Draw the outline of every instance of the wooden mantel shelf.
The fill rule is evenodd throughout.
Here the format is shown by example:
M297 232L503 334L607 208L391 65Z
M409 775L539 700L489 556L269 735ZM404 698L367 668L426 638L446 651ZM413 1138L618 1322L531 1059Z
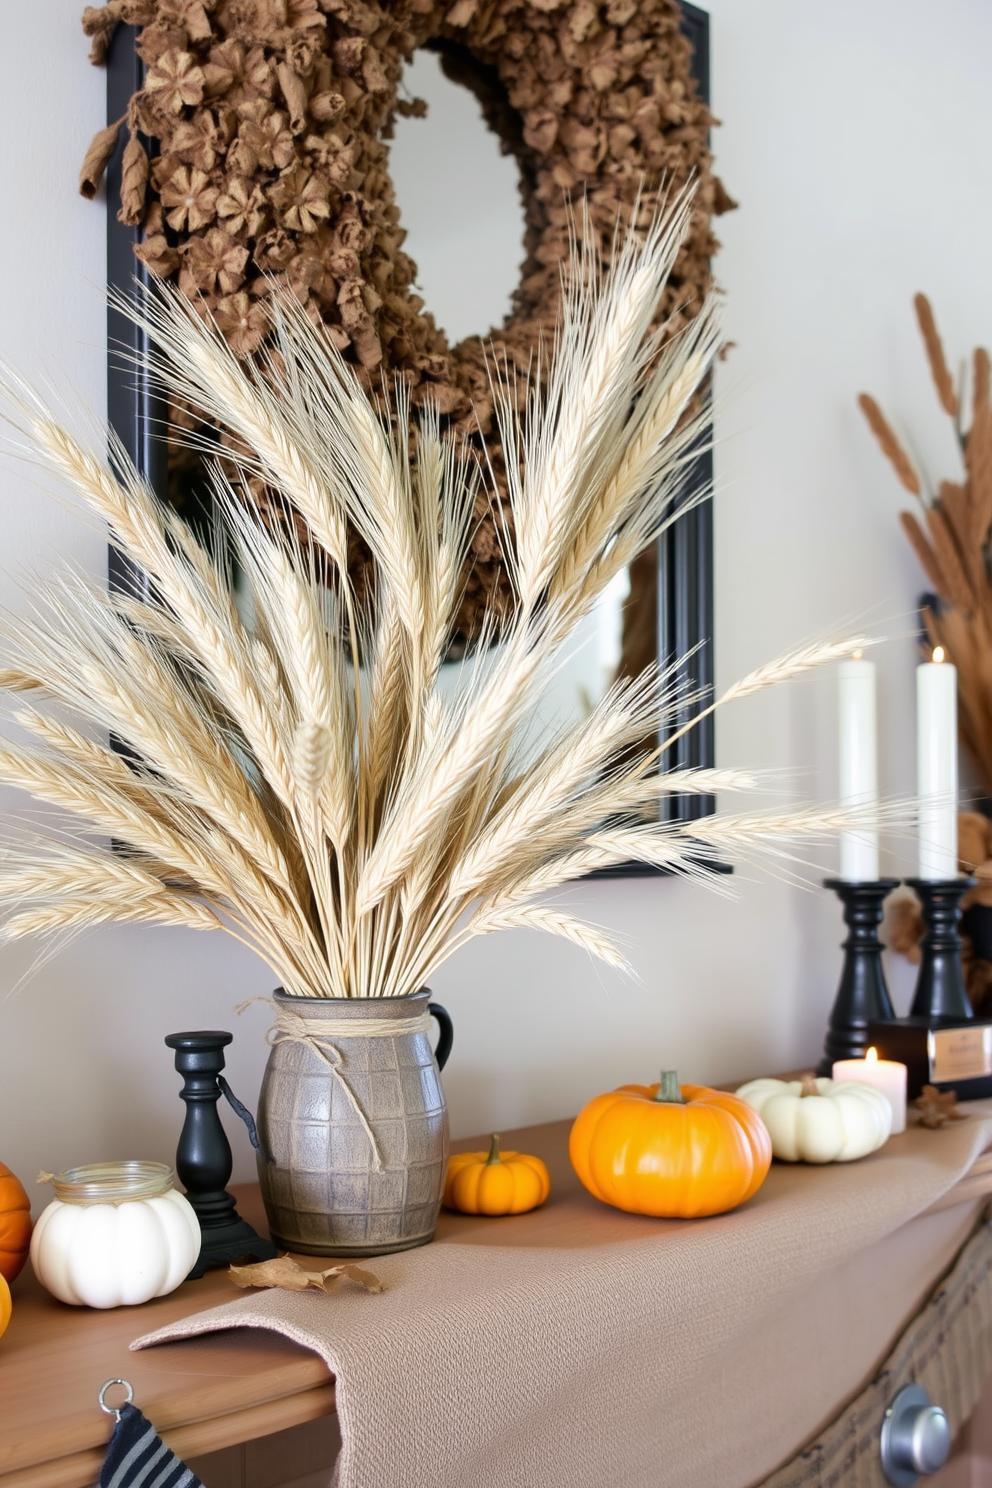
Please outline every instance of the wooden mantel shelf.
M0 1488L84 1488L97 1480L113 1421L98 1409L97 1392L104 1380L121 1375L133 1383L135 1400L181 1457L198 1456L308 1422L335 1411L334 1380L321 1358L277 1334L248 1329L218 1334L135 1353L128 1350L132 1340L172 1321L234 1299L238 1294L222 1272L213 1272L146 1306L101 1312L65 1306L47 1295L27 1269L14 1285L14 1316L0 1343ZM564 1156L568 1122L506 1134L506 1144L543 1153L551 1162L556 1191L573 1181ZM561 1227L572 1223L566 1207L559 1214L553 1201L543 1210L514 1222L514 1243L552 1245L574 1243ZM992 1195L992 1152L983 1152L956 1186L932 1206L931 1213ZM438 1241L473 1244L489 1242L488 1221L442 1214ZM266 1225L256 1184L236 1188L240 1212L263 1233ZM483 1146L479 1138L453 1144L460 1149ZM530 1220L534 1231L518 1228Z
M106 1379L120 1375L133 1383L136 1402L182 1457L200 1455L313 1420L334 1410L334 1382L324 1362L310 1351L276 1335L252 1330L223 1334L167 1349L131 1353L128 1346L139 1334L187 1315L231 1300L239 1294L218 1270L144 1306L101 1311L65 1306L46 1293L27 1268L14 1285L14 1311L10 1326L0 1343L0 1488L82 1488L97 1481L114 1419L98 1410L97 1391ZM264 1234L265 1222L257 1184L236 1187L240 1212Z

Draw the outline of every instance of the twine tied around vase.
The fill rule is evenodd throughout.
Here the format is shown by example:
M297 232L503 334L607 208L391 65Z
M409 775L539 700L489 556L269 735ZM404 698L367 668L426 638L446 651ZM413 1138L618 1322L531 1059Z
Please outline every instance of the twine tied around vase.
M353 1037L395 1037L428 1031L431 1015L427 1009L414 1017L383 1017L363 1019L330 1018L308 1019L301 1014L267 998L251 998L236 1007L239 1014L253 1002L265 1002L276 1011L276 1022L266 1033L266 1041L271 1048L280 1043L298 1043L309 1047L327 1066L343 1090L368 1138L373 1153L373 1171L384 1172L384 1165L377 1138L357 1096L343 1072L344 1054L332 1040Z

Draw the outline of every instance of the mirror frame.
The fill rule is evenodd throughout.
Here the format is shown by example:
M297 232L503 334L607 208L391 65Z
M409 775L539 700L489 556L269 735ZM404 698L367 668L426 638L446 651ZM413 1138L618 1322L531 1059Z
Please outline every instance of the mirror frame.
M698 699L681 710L666 731L669 735L684 727L702 707L714 684L713 517L710 495L690 509L658 540L658 657L661 667L677 666L677 680ZM166 409L152 382L148 342L144 333L111 303L108 307L108 422L139 471L160 495L167 489ZM119 222L112 204L120 200L122 148L120 143L107 170L107 290L118 297L134 298L154 277L133 252L142 230ZM144 65L135 48L136 27L118 25L107 56L107 123L120 119L143 80ZM693 47L692 72L702 101L710 102L710 19L707 12L681 0L682 28ZM712 714L674 744L669 767L681 769L711 767L715 764L715 734ZM111 591L141 592L145 578L111 544L108 557L108 576ZM711 491L713 474L712 438L709 431L680 501L690 505L699 491ZM713 796L672 796L663 805L669 820L690 821L716 810ZM668 876L668 870L633 862L602 870L588 876L613 878Z

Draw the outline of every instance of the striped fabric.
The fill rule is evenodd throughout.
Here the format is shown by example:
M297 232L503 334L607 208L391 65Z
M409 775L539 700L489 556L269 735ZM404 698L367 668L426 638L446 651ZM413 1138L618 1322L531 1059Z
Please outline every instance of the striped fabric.
M199 1479L162 1441L151 1424L137 1408L129 1404L122 1408L108 1447L107 1455L100 1475L99 1488L204 1488Z

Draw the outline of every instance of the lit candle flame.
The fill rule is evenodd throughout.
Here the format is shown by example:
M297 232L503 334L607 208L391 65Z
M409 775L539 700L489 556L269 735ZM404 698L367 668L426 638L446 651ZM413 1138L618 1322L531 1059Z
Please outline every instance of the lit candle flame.
M859 660L863 659L864 651L860 648L855 650L852 654L854 660Z
M865 1056L866 1063L877 1063L878 1056L875 1047L871 1045L868 1049Z
M932 661L937 664L943 663L945 656L945 652L943 647L939 646L934 648L932 655Z

